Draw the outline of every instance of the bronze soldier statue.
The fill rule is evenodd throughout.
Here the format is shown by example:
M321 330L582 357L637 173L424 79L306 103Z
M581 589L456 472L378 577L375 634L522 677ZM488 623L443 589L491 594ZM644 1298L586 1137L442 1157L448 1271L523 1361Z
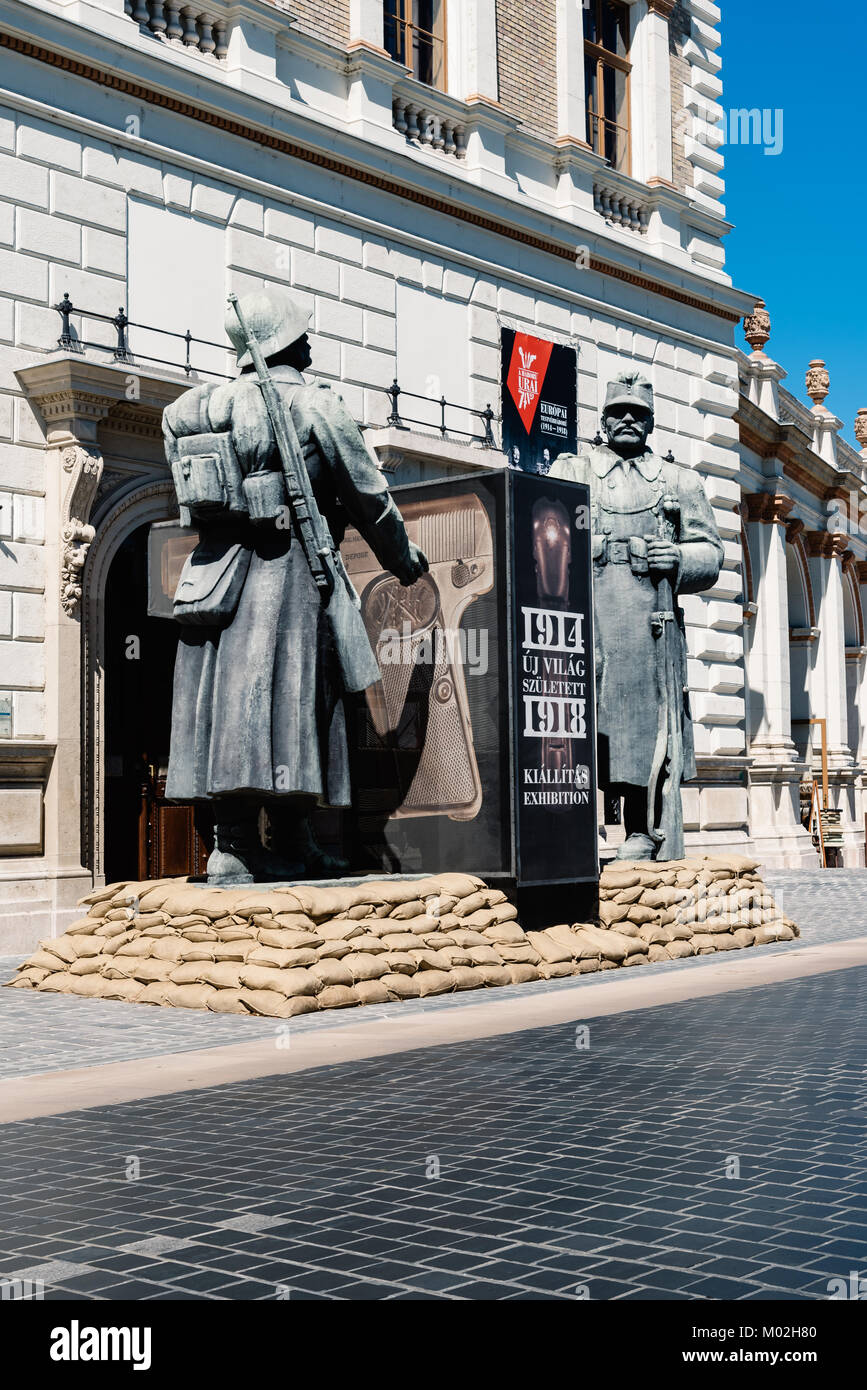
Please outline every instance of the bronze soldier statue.
M174 676L171 744L166 793L171 799L212 804L216 844L208 862L208 883L227 884L342 872L348 865L325 854L313 839L309 817L315 806L345 807L351 803L343 694L375 683L379 673L338 548L348 522L358 528L382 565L408 586L428 568L424 554L410 542L386 483L340 397L325 386L308 384L302 374L312 361L307 334L310 313L287 291L268 289L232 299L225 328L237 352L240 377L224 385L202 384L188 391L164 411L163 432L184 523L198 526L201 538L179 581L173 608L181 629ZM273 849L264 849L258 827L263 805L271 822Z
M686 684L686 649L683 616L675 597L714 585L723 561L723 545L700 477L689 468L659 458L645 446L654 424L653 385L637 373L624 373L608 384L602 424L608 440L586 456L558 455L550 474L590 485L594 589L599 785L623 800L626 838L616 857L629 860L674 859L683 857L683 826L680 784L696 775L692 730Z

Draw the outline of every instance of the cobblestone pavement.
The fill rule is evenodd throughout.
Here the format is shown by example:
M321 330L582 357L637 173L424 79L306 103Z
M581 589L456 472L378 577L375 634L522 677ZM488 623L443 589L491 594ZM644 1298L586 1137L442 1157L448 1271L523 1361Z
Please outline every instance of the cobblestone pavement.
M189 1010L173 1010L0 988L0 1078L109 1063L236 1043L273 1035L277 1025L274 1019L220 1015ZM768 871L764 877L781 906L802 928L802 937L795 941L750 949L757 954L775 953L867 934L867 870L827 871ZM483 993L485 999L521 998L545 992L593 988L612 979L611 971L594 975L505 987ZM477 1004L482 996L477 990L377 1007L378 1014L427 1014ZM293 1033L350 1026L359 1022L359 1010L351 1009L297 1017L292 1023ZM710 955L642 966L641 979L660 972L703 969L720 958ZM0 982L11 978L21 957L0 957ZM365 1019L375 1011L365 1008Z
M0 1276L45 1280L47 1298L422 1299L598 1299L812 1299L828 1297L828 1281L867 1268L864 1049L867 966L799 980L566 1025L12 1124L0 1128Z

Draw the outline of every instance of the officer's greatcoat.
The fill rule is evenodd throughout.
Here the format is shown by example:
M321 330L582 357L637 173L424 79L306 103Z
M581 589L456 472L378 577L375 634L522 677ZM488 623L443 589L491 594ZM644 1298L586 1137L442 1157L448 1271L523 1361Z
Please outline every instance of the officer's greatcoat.
M180 800L202 799L236 793L252 793L264 797L302 794L336 807L351 804L341 677L323 606L299 540L291 527L259 526L243 521L220 524L249 554L249 566L235 614L227 627L182 626L175 667L171 743L166 796ZM270 372L296 428L316 501L337 544L348 521L359 529L385 568L406 562L408 545L403 525L390 499L385 478L375 464L342 400L327 387L307 384L300 372L283 364ZM237 406L239 399L250 403L249 377L241 377L242 388L218 387L207 402L205 429L230 430L243 475L281 468L266 412ZM165 412L164 427L170 459L174 437L202 431L202 403L189 392Z
M650 451L626 460L604 444L585 456L559 455L550 475L589 484L591 497L599 775L599 785L648 786L659 724L660 696L658 689L656 642L651 625L652 614L659 609L657 590L658 575L649 575L645 541L659 536L657 508L664 494L675 498L680 508L672 538L679 547L680 561L672 585L675 594L698 592L715 584L723 559L723 546L700 477L690 469L661 460ZM684 780L695 776L694 750L686 684L686 651L682 612L676 603L683 703Z

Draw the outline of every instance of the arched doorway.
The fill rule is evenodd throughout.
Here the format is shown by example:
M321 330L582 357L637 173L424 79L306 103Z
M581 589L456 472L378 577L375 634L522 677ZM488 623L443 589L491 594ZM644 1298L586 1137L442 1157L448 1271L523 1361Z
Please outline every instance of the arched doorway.
M143 523L124 538L111 561L105 585L104 666L104 871L107 882L127 878L149 878L202 873L207 859L209 827L189 806L166 803L165 792L171 725L172 681L179 630L169 616L156 616L149 609L149 544L153 523ZM151 589L160 578L151 574Z
M86 566L83 644L85 742L82 757L82 799L86 861L97 882L196 874L202 872L209 848L210 828L205 817L196 823L192 806L165 803L164 780L169 744L171 697L177 631L173 621L148 614L148 538L153 528L177 522L177 506L170 480L150 480L105 506L96 520L96 534Z

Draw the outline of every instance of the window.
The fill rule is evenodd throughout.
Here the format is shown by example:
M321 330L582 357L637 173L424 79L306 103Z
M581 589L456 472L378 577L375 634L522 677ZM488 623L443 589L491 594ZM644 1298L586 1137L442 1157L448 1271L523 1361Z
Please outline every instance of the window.
M606 158L611 166L626 173L630 173L629 82L631 67L629 56L630 25L628 5L613 0L585 0L584 19L585 55L585 82L588 140L595 152Z
M385 0L384 13L384 46L392 58L410 68L415 78L430 86L445 90L445 14L446 0Z

